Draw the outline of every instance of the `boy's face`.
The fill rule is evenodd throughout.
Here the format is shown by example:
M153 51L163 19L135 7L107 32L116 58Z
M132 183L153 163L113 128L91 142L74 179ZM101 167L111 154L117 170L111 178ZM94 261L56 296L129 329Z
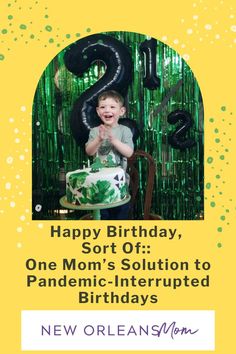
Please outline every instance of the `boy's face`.
M116 126L119 118L121 116L125 113L125 107L121 105L121 103L112 98L108 98L99 101L98 106L96 109L98 115L105 125L108 126L112 127Z

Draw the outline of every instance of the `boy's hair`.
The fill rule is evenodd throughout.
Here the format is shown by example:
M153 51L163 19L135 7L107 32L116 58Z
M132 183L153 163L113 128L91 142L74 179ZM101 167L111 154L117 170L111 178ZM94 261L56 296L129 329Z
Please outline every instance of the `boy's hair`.
M122 95L116 91L114 90L108 90L110 91L105 91L101 93L98 97L98 105L101 100L106 100L104 99L111 98L115 100L115 101L120 103L122 107L123 105L124 107L124 99Z

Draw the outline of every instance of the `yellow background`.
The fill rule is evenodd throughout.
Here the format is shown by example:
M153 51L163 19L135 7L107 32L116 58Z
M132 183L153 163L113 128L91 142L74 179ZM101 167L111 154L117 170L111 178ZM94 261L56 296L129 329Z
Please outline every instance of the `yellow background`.
M1 173L0 178L1 257L1 352L14 354L20 352L20 311L24 309L122 309L126 310L139 309L192 309L210 309L216 311L216 354L233 353L236 349L234 337L235 293L235 189L236 171L233 160L236 155L235 132L236 32L236 1L203 0L189 1L100 1L9 0L0 2L0 81L1 93L0 116L1 125L0 154ZM151 292L159 294L159 303L142 307L135 305L79 305L76 298L77 292L76 288L60 289L26 288L24 262L28 258L59 261L63 257L79 257L80 241L54 240L49 237L50 224L59 224L63 227L88 227L87 222L31 221L31 108L36 85L45 67L58 52L77 39L76 32L82 37L92 33L121 30L146 34L165 42L183 56L192 69L198 81L203 95L205 114L205 185L211 182L211 189L205 188L205 221L158 221L158 226L167 228L176 227L183 235L182 241L146 240L153 247L150 259L161 258L192 261L198 258L212 263L210 288L181 289L174 291L161 289L157 291L140 288L140 293ZM104 228L107 222L99 223L93 222L91 226ZM142 222L144 226L151 227L153 222ZM98 243L108 243L104 236ZM45 26L51 26L51 31L45 30ZM128 226L129 222L122 222L123 226ZM209 164L209 157L214 159Z

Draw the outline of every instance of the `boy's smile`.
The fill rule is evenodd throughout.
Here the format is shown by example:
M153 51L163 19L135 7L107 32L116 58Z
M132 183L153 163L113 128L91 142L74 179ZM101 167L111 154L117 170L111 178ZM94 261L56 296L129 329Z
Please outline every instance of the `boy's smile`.
M97 109L97 113L100 118L105 125L108 126L112 127L116 126L121 115L122 116L125 112L125 107L122 106L120 102L118 102L112 98L107 98L103 100L100 100Z

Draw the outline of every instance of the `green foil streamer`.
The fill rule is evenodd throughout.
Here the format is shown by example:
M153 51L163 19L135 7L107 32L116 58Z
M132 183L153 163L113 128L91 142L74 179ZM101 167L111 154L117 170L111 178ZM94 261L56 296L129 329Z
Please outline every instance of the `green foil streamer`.
M162 42L157 41L157 74L161 81L160 87L155 90L150 90L142 86L145 71L143 54L139 50L140 43L149 38L141 34L126 32L107 32L106 34L121 40L129 49L132 55L133 65L133 81L126 98L127 117L134 119L140 127L141 135L136 144L136 148L143 150L152 155L156 163L156 176L152 199L152 212L158 214L164 219L186 220L194 219L203 212L203 105L199 88L196 80L190 68L176 52ZM81 94L98 80L105 73L105 65L100 61L95 62L82 77L75 76L66 69L63 60L65 48L49 64L45 70L38 84L34 98L33 111L33 219L56 219L61 217L63 211L59 204L59 198L65 194L65 174L70 171L87 166L88 159L83 148L77 146L71 134L69 119L74 102ZM196 145L183 151L172 148L168 141L168 136L177 128L167 122L168 114L177 109L183 109L189 111L195 123L186 136L196 140ZM143 205L147 176L147 167L145 161L139 161L140 183L135 212L135 219L141 219L143 214ZM157 108L169 93L171 87L177 84L182 79L181 85L157 114ZM78 218L82 214L68 212L65 218Z

